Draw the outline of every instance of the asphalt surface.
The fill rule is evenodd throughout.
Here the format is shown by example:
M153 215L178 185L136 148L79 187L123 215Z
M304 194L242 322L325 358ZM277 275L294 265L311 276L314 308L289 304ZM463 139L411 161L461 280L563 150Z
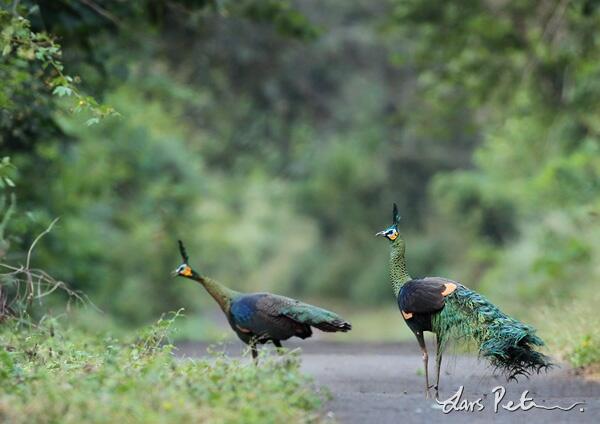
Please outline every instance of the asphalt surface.
M507 383L503 377L492 375L492 370L483 362L474 357L450 354L446 355L442 369L440 400L447 400L464 385L464 390L460 400L456 404L460 411L453 410L445 414L435 401L425 399L422 359L416 343L382 344L352 344L317 341L306 341L299 343L286 343L287 348L302 347L302 370L313 377L316 385L327 387L334 397L323 409L323 417L341 423L449 423L490 423L600 423L600 384L577 376L575 372L564 365L557 367L546 374ZM556 405L567 407L576 402L585 402L568 411L533 408L526 411L520 410L511 412L501 407L512 401L517 406L525 389L537 405L549 407ZM200 357L206 354L207 344L180 344L179 354L188 357ZM234 356L239 356L245 346L235 341L219 348ZM504 396L498 403L498 413L493 412L496 395L491 391L498 386L504 386L506 390ZM473 411L465 411L468 402L474 403ZM430 372L433 376L433 360L430 359ZM483 411L475 403L479 398Z

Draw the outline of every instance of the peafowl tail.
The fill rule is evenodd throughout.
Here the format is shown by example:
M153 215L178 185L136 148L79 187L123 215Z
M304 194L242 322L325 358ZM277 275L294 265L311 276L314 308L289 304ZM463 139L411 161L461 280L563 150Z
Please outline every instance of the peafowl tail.
M506 315L498 308L481 295L460 285L457 290L446 298L445 308L433 317L433 329L441 338L443 344L450 338L467 339L474 341L479 350L479 355L487 359L492 365L506 376L508 380L515 379L519 376L529 376L534 372L538 373L543 370L547 369L552 365L547 356L535 350L536 347L543 346L544 342L536 335L534 329Z
M324 332L345 332L350 331L352 327L350 323L344 320L339 316L332 312L315 306L300 302L294 301L292 304L282 310L282 314L286 315L299 322L305 324L315 327Z

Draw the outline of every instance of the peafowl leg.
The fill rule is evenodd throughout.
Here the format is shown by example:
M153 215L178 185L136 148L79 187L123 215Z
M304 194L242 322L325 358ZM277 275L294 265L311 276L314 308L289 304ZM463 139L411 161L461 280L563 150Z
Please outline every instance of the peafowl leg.
M257 365L258 367L258 353L256 343L252 342L251 344L250 342L250 347L253 360L256 366Z
M436 382L434 387L435 389L435 398L438 399L439 397L439 386L441 366L442 360L443 346L443 342L442 337L436 334Z
M429 390L430 388L428 378L428 354L423 334L424 333L419 331L415 333L420 347L423 353L423 357L425 377L425 389L426 397L428 400L431 396Z
M272 340L273 343L276 348L277 352L279 355L283 354L282 345L280 340Z

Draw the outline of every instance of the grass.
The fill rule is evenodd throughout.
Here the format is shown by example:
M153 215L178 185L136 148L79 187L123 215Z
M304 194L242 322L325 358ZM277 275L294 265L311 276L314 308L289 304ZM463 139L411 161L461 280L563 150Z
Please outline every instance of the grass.
M167 335L174 318L161 320L127 340L119 340L107 335L95 335L64 327L55 320L46 320L42 325L34 327L8 322L3 323L0 333L0 422L8 423L147 423L181 422L250 423L311 422L320 420L318 412L326 395L315 391L310 380L299 373L299 358L291 354L279 357L264 356L258 368L247 360L232 360L219 355L203 360L177 360L172 354L173 346L168 343Z
M598 293L590 296L577 298L568 302L561 302L555 306L543 308L539 325L540 333L547 343L550 353L567 362L575 368L596 370L600 364L600 316L597 310L600 299Z

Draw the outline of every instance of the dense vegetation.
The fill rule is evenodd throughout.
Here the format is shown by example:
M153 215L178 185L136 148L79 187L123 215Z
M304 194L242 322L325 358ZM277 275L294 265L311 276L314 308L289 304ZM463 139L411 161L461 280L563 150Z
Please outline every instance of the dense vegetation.
M165 343L172 318L162 320L142 331L132 340L120 340L113 337L84 334L64 328L55 321L47 321L41 326L29 329L15 326L4 326L0 331L2 346L0 353L0 420L10 423L95 423L118 422L162 423L167 422L253 423L314 422L319 416L315 413L325 396L314 392L308 380L298 373L298 357L290 354L282 358L264 358L260 367L227 358L216 352L213 357L202 360L176 360L172 354L173 346Z
M553 347L580 366L599 360L598 316L584 315L597 300L600 245L600 84L599 7L592 1L529 2L449 1L442 4L420 0L360 1L142 1L138 2L2 1L0 12L0 155L12 158L0 166L4 211L8 211L15 183L18 205L0 229L0 261L22 263L30 243L56 216L62 218L46 241L37 248L36 265L88 294L95 303L122 324L141 324L182 305L191 311L209 300L195 286L168 281L168 273L177 263L176 238L184 238L193 250L197 268L241 290L262 289L347 304L351 314L366 306L390 305L387 278L387 248L372 234L389 223L391 201L400 203L412 274L446 274L482 291L511 313L540 322L544 310L542 337L557 336ZM576 311L583 324L568 330L557 311Z

